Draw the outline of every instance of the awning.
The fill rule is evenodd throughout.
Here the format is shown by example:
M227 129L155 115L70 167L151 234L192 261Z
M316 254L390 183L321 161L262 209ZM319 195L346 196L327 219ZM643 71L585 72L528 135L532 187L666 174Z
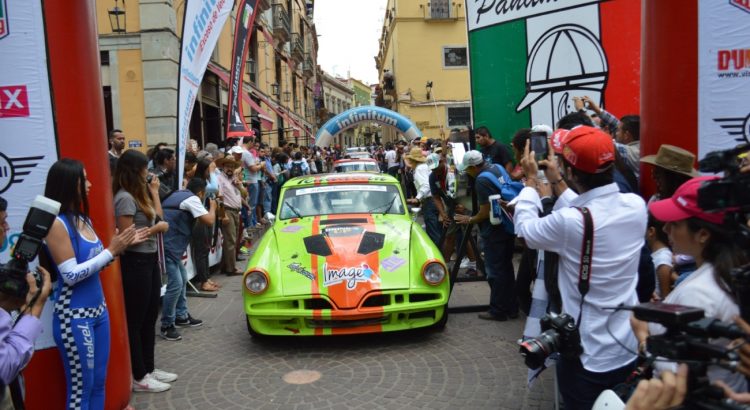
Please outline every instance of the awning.
M261 119L262 128L269 130L273 129L273 125L275 121L271 119L270 114L266 111L249 96L248 92L243 92L242 97L243 101L249 104L252 108L254 110L258 112ZM212 63L209 63L208 70L214 73L223 81L228 85L229 83L229 73L220 67Z

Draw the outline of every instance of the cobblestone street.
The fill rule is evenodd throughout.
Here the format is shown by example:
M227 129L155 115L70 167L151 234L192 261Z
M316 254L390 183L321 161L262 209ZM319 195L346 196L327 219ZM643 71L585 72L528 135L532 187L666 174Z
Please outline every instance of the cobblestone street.
M192 315L205 321L201 328L182 329L183 341L169 342L157 337L157 367L178 373L180 378L168 392L158 394L134 393L132 403L136 409L368 409L408 409L412 408L445 409L553 409L553 375L549 371L530 389L526 388L526 370L516 344L524 323L522 319L505 322L489 322L478 319L475 313L452 314L444 331L439 333L418 332L325 338L280 338L258 341L251 339L246 329L242 304L240 277L214 276L224 286L216 299L189 297L188 302ZM456 283L450 306L460 306L487 303L488 288L485 282ZM308 370L313 379L319 375L319 379L309 384L290 384L306 380L291 380L297 370Z

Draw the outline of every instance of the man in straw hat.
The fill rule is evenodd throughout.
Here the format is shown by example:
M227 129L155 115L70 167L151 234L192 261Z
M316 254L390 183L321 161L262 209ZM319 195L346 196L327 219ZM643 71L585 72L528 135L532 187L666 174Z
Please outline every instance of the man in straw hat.
M671 197L679 186L690 179L700 175L697 170L693 168L696 157L693 153L679 147L667 144L662 144L656 155L649 155L640 159L640 162L653 165L652 176L656 184L657 192L651 200L667 198Z
M221 225L223 238L221 271L229 276L241 275L243 273L235 268L236 244L240 220L239 219L239 213L242 205L241 192L242 183L235 172L242 165L230 155L215 161L216 165L221 171L218 176L219 189L221 194L220 199L223 200L225 215Z
M406 203L415 204L421 204L426 231L431 240L439 247L439 245L442 229L439 219L439 212L432 199L432 195L429 184L429 176L431 172L430 168L426 164L427 158L419 147L413 147L408 154L404 156L406 162L409 167L414 169L414 183L416 190L416 198L409 198Z

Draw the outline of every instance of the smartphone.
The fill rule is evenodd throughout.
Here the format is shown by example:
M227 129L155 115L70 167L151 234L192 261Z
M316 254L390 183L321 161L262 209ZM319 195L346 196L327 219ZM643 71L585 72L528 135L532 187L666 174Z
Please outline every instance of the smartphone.
M532 132L530 138L530 150L535 152L535 160L538 162L542 160L547 159L548 155L548 140L546 132Z

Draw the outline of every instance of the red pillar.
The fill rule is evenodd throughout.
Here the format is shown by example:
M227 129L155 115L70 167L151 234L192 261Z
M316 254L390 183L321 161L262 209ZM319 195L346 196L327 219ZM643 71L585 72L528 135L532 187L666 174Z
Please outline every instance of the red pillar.
M101 80L95 4L94 0L58 1L43 1L50 79L60 157L74 158L83 162L92 185L90 197L91 215L97 234L107 247L114 231L114 216L107 152L106 128ZM121 409L126 407L130 399L131 377L128 341L119 264L113 263L100 274L109 311L111 334L110 354L106 383L106 409ZM26 401L28 409L63 409L65 401L65 383L58 350L53 348L37 352L25 372L27 387Z
M678 146L697 154L698 104L698 0L642 0L643 20L641 86L641 156L655 154L661 144L670 144ZM649 195L654 192L654 187L650 174L650 166L641 165L641 188Z

